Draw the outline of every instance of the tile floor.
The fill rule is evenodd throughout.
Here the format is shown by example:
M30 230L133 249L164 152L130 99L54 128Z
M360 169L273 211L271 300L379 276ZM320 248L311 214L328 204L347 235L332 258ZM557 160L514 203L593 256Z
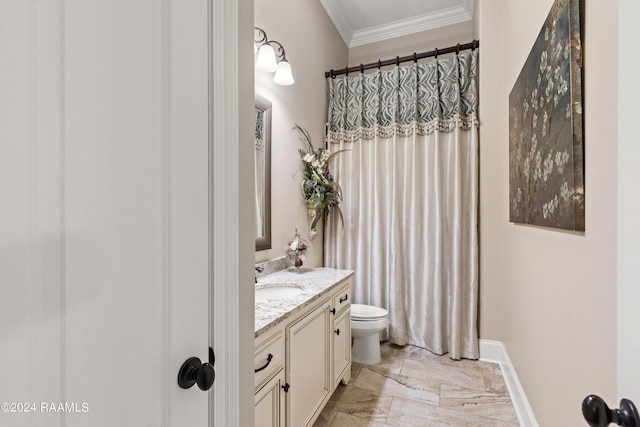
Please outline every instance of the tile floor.
M410 427L414 426L497 427L514 427L519 426L516 414L506 388L499 366L495 364L468 360L454 361L447 356L438 356L418 347L410 346L400 347L384 343L381 348L382 358L380 365L370 366L352 363L352 378L347 386L339 385L313 427L358 427L363 426L378 427L389 426Z

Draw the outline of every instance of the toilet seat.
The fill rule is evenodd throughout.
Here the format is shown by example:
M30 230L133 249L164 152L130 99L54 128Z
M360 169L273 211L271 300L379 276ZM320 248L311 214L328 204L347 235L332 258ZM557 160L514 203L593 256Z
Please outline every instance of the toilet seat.
M384 319L388 317L388 311L382 308L368 305L358 304L351 304L351 320L358 321L373 321L380 320Z

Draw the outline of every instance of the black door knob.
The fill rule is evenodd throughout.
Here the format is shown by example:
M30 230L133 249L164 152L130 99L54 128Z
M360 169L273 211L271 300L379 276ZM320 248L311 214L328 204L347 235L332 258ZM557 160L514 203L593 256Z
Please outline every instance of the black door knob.
M590 395L583 400L582 407L583 415L588 424L592 427L606 427L612 422L611 415L611 411L603 399L595 395Z
M583 415L588 424L592 427L605 427L612 423L618 425L626 427L640 427L640 418L637 410L634 404L630 400L622 399L620 403L620 409L611 410L601 397L594 395L589 395L583 400L582 407Z
M213 384L215 377L215 372L211 363L201 363L200 359L196 357L191 357L185 361L180 369L178 376L178 383L181 388L185 389L189 389L196 383L200 389L204 391L209 390Z

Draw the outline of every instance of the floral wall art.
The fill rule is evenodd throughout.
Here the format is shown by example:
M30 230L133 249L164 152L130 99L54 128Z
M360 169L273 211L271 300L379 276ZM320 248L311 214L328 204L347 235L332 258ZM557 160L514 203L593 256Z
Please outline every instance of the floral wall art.
M580 29L580 0L556 0L535 42L509 97L510 221L571 230L585 231L584 207L584 178L582 104L582 59Z
M305 145L305 149L298 149L302 164L303 179L301 185L301 190L307 209L310 226L309 231L309 239L313 240L318 234L316 228L319 220L333 212L337 212L342 222L343 220L340 205L342 198L342 191L340 186L335 180L329 169L330 163L337 155L345 150L332 152L323 148L315 149L308 131L297 124L293 127L298 133L299 138Z

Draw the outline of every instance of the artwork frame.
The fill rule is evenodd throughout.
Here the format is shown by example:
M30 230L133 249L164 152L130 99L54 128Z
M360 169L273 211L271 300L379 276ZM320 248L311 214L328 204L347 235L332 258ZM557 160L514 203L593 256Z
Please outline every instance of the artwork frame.
M580 0L556 0L552 6L509 96L509 197L511 222L535 225L577 231L585 231L584 160L582 78L581 8Z

